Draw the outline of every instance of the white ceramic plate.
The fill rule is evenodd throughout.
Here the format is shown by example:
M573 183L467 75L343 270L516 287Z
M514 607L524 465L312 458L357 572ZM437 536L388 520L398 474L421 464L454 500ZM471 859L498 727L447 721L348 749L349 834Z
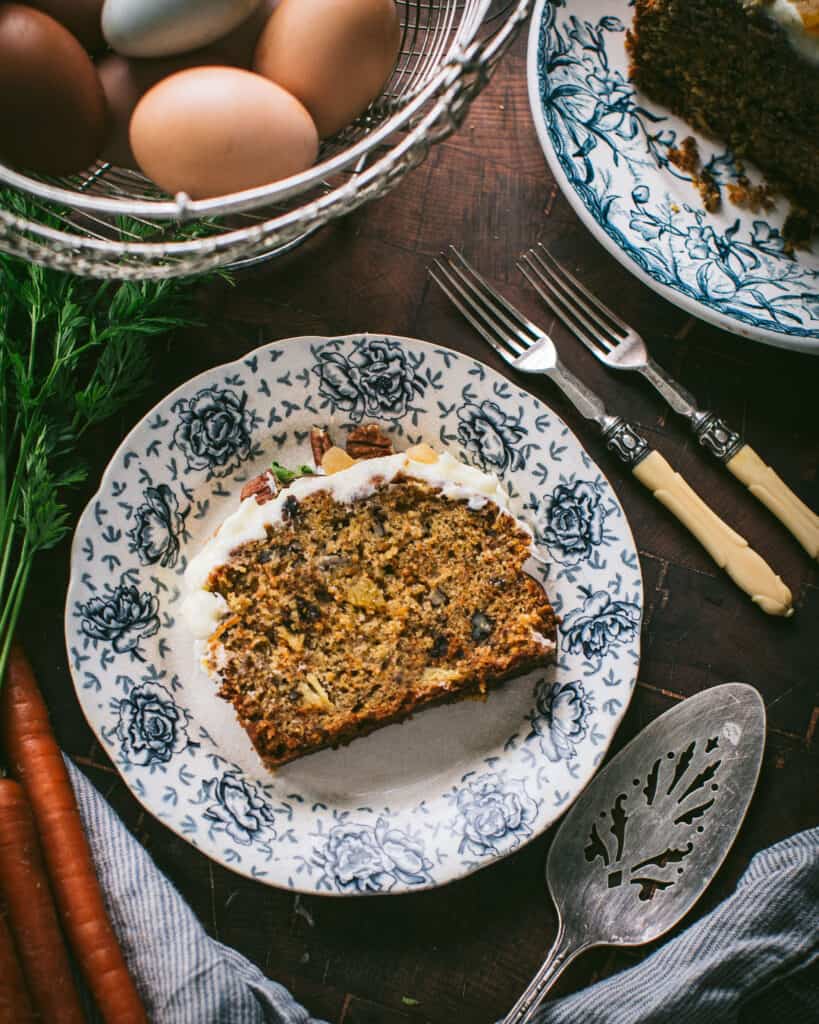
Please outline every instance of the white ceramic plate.
M579 793L599 763L629 702L638 667L642 587L638 555L622 509L609 484L563 422L540 402L476 360L420 341L367 335L332 339L300 338L270 344L234 363L205 372L169 395L137 425L114 456L75 533L66 617L67 646L77 693L90 724L137 798L156 817L216 861L273 885L334 894L414 891L452 881L510 853L544 830ZM262 767L232 712L197 664L193 642L178 612L186 562L237 503L242 483L276 459L287 466L309 461L308 430L324 421L342 437L352 424L377 420L401 448L423 440L499 474L519 511L533 517L544 563L537 567L563 620L557 665L509 682L484 704L471 701L426 711L407 723L388 727L347 747L306 757L270 774Z
M707 214L688 176L668 161L668 148L691 134L696 138L703 163L722 186L736 179L739 173L730 151L636 91L628 79L625 37L633 15L633 0L614 0L602 6L598 0L538 0L530 27L527 70L530 104L541 146L560 187L591 233L628 269L650 287L691 314L737 334L780 347L819 353L819 251L786 253L781 231L789 204L780 198L771 213L755 213L737 208L724 196L720 212ZM762 181L760 174L748 169L752 181Z

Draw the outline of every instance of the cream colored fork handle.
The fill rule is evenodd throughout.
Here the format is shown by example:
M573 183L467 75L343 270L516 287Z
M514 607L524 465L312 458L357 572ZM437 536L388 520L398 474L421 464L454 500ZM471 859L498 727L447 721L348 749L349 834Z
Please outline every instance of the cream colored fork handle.
M637 464L633 471L638 480L689 529L715 561L765 613L787 617L793 613L791 592L783 582L745 540L720 519L688 484L669 464L659 452L651 451L649 455Z
M819 516L800 500L778 475L757 454L747 443L726 464L727 468L748 488L752 495L765 505L787 528L813 558L819 559Z

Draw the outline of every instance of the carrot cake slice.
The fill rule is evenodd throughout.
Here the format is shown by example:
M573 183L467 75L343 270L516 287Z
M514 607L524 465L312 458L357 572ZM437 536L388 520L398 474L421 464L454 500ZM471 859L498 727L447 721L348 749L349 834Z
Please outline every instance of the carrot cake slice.
M328 746L337 746L432 705L486 694L496 683L548 661L554 653L555 616L542 587L522 568L531 553L532 533L509 512L506 496L496 478L422 445L396 454L378 428L358 428L358 457L320 443L321 472L290 480L280 471L264 474L246 486L243 500L187 568L185 614L191 629L204 645L203 664L235 711L263 761L271 768Z
M726 140L737 155L755 161L771 183L811 214L819 212L819 0L636 0L634 21L627 42L631 58L631 77L642 91L706 133Z

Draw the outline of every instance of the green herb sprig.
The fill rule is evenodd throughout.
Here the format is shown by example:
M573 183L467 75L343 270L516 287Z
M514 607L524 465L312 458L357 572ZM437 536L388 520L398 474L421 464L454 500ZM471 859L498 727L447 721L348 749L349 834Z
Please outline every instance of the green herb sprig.
M177 280L156 282L101 282L77 278L0 254L0 684L3 678L11 642L35 556L57 545L72 527L64 493L86 479L86 469L78 453L79 443L89 429L110 417L145 388L150 360L149 342L152 337L192 323L189 285Z
M307 475L314 475L314 470L310 467L306 465L299 465L296 470L292 470L282 465L274 460L271 465L270 471L281 485L287 486L296 478Z

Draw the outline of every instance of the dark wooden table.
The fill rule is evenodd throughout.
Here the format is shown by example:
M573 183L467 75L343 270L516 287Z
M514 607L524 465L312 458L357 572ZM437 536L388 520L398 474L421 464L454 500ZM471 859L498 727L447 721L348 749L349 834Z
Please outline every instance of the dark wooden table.
M590 237L555 186L536 141L526 98L524 38L520 38L459 134L443 145L390 196L328 229L288 257L240 278L233 289L217 283L199 288L201 312L208 326L173 339L158 352L156 382L150 393L87 446L94 482L126 432L167 391L207 367L234 359L259 343L280 337L370 330L424 338L474 354L503 369L426 278L426 264L446 243L459 242L493 281L553 332L566 363L631 418L774 566L794 591L796 614L789 622L763 616L716 568L690 536L604 451L588 427L548 384L526 382L572 426L610 478L628 514L640 550L646 597L640 681L613 750L674 703L717 683L743 679L762 691L768 710L769 735L763 774L748 819L729 858L691 920L727 894L755 851L819 820L819 572L793 538L726 473L700 453L686 429L640 379L613 377L545 316L513 267L516 254L541 239L645 335L655 356L707 405L721 411L814 509L819 507L819 357L788 353L739 339L692 319L633 279ZM62 613L69 570L68 543L36 567L21 632L48 699L59 740L101 790L191 904L210 934L244 953L294 992L317 1016L346 1023L420 1021L488 1024L507 1010L531 975L555 932L555 918L542 884L549 833L517 854L461 882L425 894L357 900L300 897L247 881L213 863L142 811L93 737L74 696L63 644ZM566 993L638 960L647 950L626 953L590 952L570 969L556 991Z

